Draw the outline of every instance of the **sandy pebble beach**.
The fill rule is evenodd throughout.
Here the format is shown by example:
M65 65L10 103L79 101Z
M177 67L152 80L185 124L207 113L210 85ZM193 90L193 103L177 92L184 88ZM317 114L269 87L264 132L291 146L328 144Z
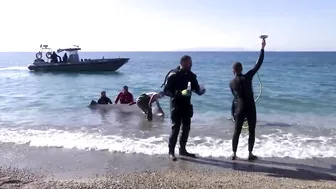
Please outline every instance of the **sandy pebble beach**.
M101 151L85 151L44 148L25 148L21 146L3 145L0 154L0 183L0 189L13 189L17 188L30 189L63 189L81 188L104 189L109 188L126 189L183 189L240 188L245 189L250 188L283 189L300 188L336 188L336 159L332 158L316 159L268 158L263 158L254 162L249 162L244 159L234 161L223 158L210 158L200 157L193 159L180 157L177 162L170 162L167 156L150 156L138 154L113 153Z
M171 170L167 169L163 170L145 171L130 173L122 173L112 174L101 177L88 179L66 180L61 180L47 179L40 175L40 176L23 169L9 168L1 168L0 177L0 188L22 188L26 189L31 188L41 189L50 188L70 189L74 188L97 189L109 188L124 189L134 188L139 189L152 189L191 188L203 189L228 188L270 188L274 189L291 188L336 188L336 181L316 180L304 180L284 178L268 176L262 173L247 172L231 170L220 171L210 170Z

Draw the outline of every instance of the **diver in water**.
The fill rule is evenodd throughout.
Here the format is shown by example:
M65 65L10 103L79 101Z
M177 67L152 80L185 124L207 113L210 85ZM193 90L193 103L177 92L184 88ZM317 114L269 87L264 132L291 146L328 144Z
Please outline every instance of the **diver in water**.
M205 89L201 90L196 77L197 77L191 70L192 64L192 60L190 56L186 55L181 58L180 62L180 66L176 69L170 71L167 75L163 84L164 88L164 95L171 97L171 119L173 124L171 133L169 139L169 156L171 160L176 161L177 159L175 156L175 148L177 140L181 125L182 123L182 133L180 139L180 145L179 154L183 156L196 157L196 155L187 152L186 147L190 129L191 121L193 114L193 107L191 103L191 92L193 91L199 95L203 95L205 93Z
M98 104L112 104L112 103L111 99L106 96L106 92L104 91L102 91L101 94L101 96L98 101Z
M137 98L136 103L141 110L147 115L147 119L148 121L152 121L153 116L152 109L152 104L155 102L158 108L159 113L161 113L163 117L164 113L159 103L159 99L161 99L164 97L164 93L162 92L157 93L155 92L150 92L148 93L144 93Z
M248 145L249 155L248 159L253 160L257 159L257 156L253 155L252 151L254 146L255 139L256 115L256 108L255 104L253 91L252 86L252 80L254 76L260 68L263 62L264 58L264 49L266 45L265 39L263 39L260 53L259 57L255 66L245 74L242 74L243 68L242 64L239 62L235 62L233 65L233 72L235 76L230 83L230 88L232 93L234 97L234 106L232 110L234 111L235 129L232 142L232 147L233 151L232 160L236 160L236 153L240 135L245 118L246 118L249 126L249 134Z

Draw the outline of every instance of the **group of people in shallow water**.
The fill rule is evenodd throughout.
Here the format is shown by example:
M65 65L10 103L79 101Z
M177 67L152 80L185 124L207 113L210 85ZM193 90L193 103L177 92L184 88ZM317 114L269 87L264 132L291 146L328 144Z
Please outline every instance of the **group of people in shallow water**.
M195 158L195 154L190 153L186 150L186 146L190 130L191 120L193 116L193 106L191 103L191 96L192 92L201 95L205 94L206 90L201 88L198 82L196 74L191 71L192 63L192 58L186 54L180 60L180 65L175 69L170 70L166 76L162 87L164 87L163 92L155 93L145 93L138 97L136 103L147 115L147 119L151 121L151 105L153 102L157 102L159 108L163 112L157 100L166 96L170 97L172 129L170 134L168 147L169 151L169 157L172 161L176 161L175 148L180 129L182 125L182 132L180 136L180 141L179 155ZM243 65L239 62L235 62L232 67L234 78L231 80L229 85L234 98L233 103L233 113L235 124L235 129L232 141L232 149L233 153L231 157L232 160L236 160L237 156L236 155L239 139L244 122L247 120L249 127L248 149L249 153L248 160L256 160L257 156L252 153L255 141L256 113L256 109L252 85L252 80L254 76L260 68L264 59L264 49L266 45L265 39L263 38L259 57L255 66L245 74L243 74ZM129 92L127 87L125 86L122 92L116 97L115 104L119 101L123 104L134 104L133 95ZM103 104L112 103L110 99L106 97L105 92L102 92L102 96L98 101L98 103Z
M117 103L132 105L137 104L140 109L147 115L147 120L152 121L153 117L152 108L152 104L155 102L157 106L159 113L163 116L165 115L164 114L163 110L160 105L159 100L160 99L164 97L164 93L162 92L150 92L141 94L136 100L136 102L134 102L133 94L128 90L128 86L124 86L122 91L118 94L114 102L114 104L119 104ZM110 98L107 97L105 91L101 91L101 97L98 99L97 104L113 104Z

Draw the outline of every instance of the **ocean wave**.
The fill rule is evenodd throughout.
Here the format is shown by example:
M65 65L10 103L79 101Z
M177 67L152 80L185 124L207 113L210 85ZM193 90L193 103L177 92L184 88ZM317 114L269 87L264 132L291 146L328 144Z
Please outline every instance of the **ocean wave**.
M27 70L29 69L25 66L12 66L10 67L4 67L0 68L0 71L4 71L11 70L15 71L16 70Z
M25 130L1 128L0 131L0 142L4 143L27 144L32 147L55 147L71 149L90 150L106 150L112 152L131 153L151 155L163 155L168 153L168 135L162 135L145 138L127 137L115 135L104 135L97 131L93 133L85 131L69 131L53 129L45 130L33 130L31 129ZM317 137L312 137L301 134L296 134L280 132L270 134L257 136L255 146L255 153L261 157L287 157L299 159L314 158L327 158L336 156L336 136L332 137L321 136ZM231 140L212 137L201 137L198 136L189 138L188 145L188 150L203 157L228 157L232 154L231 147ZM246 133L242 133L238 149L238 156L244 157L248 155L247 144L248 146L248 137Z

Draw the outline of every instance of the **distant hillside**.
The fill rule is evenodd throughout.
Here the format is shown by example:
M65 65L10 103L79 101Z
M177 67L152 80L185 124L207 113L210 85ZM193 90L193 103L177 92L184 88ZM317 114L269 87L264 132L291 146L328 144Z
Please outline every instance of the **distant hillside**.
M221 51L259 51L259 49L251 49L240 47L226 48L228 47L196 47L194 48L189 48L173 50L174 51L214 51L212 52ZM335 52L336 50L334 49L326 49L322 50L310 48L300 49L282 49L270 48L266 48L268 52Z

